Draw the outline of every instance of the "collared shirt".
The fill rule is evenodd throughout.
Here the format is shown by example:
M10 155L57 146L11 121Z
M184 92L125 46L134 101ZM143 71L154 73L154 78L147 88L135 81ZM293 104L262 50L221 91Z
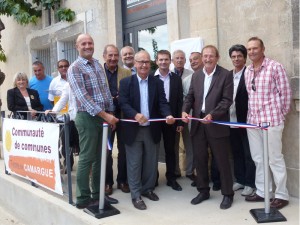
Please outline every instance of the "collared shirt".
M159 76L160 80L162 80L164 84L164 89L167 101L168 102L169 102L170 86L170 76L172 75L170 71L168 73L166 76L161 75L160 71L158 70L160 69L157 69L154 75L155 76Z
M207 95L212 79L216 69L216 65L214 69L212 72L213 73L208 74L205 69L205 67L203 68L203 72L205 75L204 86L203 101L202 108L201 110L204 114L205 112L205 99Z
M103 68L98 61L94 58L90 61L79 56L77 60L69 67L68 72L68 80L71 88L76 98L76 103L78 111L84 111L88 113L93 116L97 115L100 111L106 111L113 112L114 108L112 99L108 85L106 82L106 79Z
M149 109L148 100L149 102L148 95L148 77L144 80L142 79L137 75L139 85L140 93L140 100L141 114L142 114L148 119L150 118ZM141 125L142 126L146 126L150 125L150 122L147 122Z
M61 96L64 85L68 82L66 80L62 78L60 74L59 75L52 79L52 80L49 86L49 91L48 98L50 101L54 101L54 97L57 96Z
M256 74L254 74L254 69L253 64L248 66L245 72L245 82L249 98L248 103L248 111L247 122L253 124L259 125L264 122L269 122L271 126L277 126L281 124L284 120L285 115L287 114L290 108L291 98L291 91L287 75L285 70L281 64L275 61L265 57L261 66ZM253 77L256 91L252 91L252 85Z
M245 67L243 67L239 72L235 73L234 69L233 72L233 80L234 86L233 99L233 103L230 107L230 122L237 122L236 109L235 100L238 86L239 86L240 79L242 75L243 71Z
M137 74L136 69L135 67L130 68L125 65L123 65L123 68L130 70L132 75L136 75Z
M178 69L174 68L174 73L181 77L184 71L184 69L180 72Z
M118 66L115 68L113 72L111 72L108 68L106 62L104 65L105 72L107 73L105 73L107 77L107 79L109 86L110 91L113 98L117 96L118 94L118 78L117 80L118 72Z

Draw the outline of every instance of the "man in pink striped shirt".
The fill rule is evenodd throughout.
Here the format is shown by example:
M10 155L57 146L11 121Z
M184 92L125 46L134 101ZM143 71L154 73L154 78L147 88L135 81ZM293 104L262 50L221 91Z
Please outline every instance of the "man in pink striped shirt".
M286 186L287 175L285 162L282 152L282 134L284 127L284 123L285 117L290 108L291 92L287 75L285 70L281 64L271 59L267 58L264 54L265 48L262 40L257 37L253 37L248 40L247 47L248 56L253 63L247 67L245 74L245 82L249 98L248 105L248 111L247 122L253 124L260 125L264 122L268 122L270 126L268 130L269 165L276 185L275 196L270 206L274 208L280 209L288 204L289 196ZM264 201L264 177L263 154L263 134L262 130L254 129L247 129L248 136L252 158L256 166L256 175L255 182L257 190L253 196L248 196L244 199L251 202ZM270 177L269 183L270 191L272 193L272 181Z

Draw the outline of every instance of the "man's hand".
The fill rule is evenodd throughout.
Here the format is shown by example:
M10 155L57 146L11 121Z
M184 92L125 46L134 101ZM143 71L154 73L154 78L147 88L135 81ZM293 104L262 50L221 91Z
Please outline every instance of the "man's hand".
M203 119L206 121L200 121L204 124L208 124L211 123L212 119L212 115L210 114L206 115Z
M49 115L47 114L53 111L52 110L46 110L45 113L45 115Z
M116 125L117 122L119 122L119 119L117 118L112 114L108 113L104 111L102 111L97 115L103 118L106 122L112 126L112 129L114 129Z
M188 116L189 116L186 112L182 112L182 121L186 123L190 122L189 121Z
M166 117L166 123L170 125L175 123L175 120L173 116L171 115L170 115Z
M144 115L142 115L144 114L138 113L136 114L134 119L141 125L149 121L148 120Z

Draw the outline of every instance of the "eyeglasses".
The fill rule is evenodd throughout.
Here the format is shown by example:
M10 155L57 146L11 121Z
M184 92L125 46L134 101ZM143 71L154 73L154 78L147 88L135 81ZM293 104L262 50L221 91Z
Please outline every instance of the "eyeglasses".
M255 77L254 77L251 82L252 86L252 90L255 91L256 91L255 81Z
M58 66L58 68L68 68L70 66L68 65L60 65L62 66Z
M141 65L145 65L144 64L146 65L150 64L150 61L140 61L134 60Z

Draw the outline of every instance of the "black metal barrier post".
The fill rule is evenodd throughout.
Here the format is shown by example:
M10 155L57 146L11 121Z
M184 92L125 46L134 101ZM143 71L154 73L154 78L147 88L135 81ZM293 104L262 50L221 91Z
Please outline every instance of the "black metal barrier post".
M101 167L100 180L99 201L99 206L95 205L96 206L90 206L84 209L85 212L99 219L111 216L118 214L120 214L119 210L112 206L107 202L105 202L105 181L106 171L107 145L108 129L108 125L107 123L103 123L103 135L102 140L101 161Z
M73 204L72 187L72 181L71 170L70 153L69 145L70 131L69 125L70 127L70 118L69 114L64 114L64 135L65 133L64 141L64 145L66 157L65 159L66 161L67 171L68 189L69 204Z
M268 130L264 128L263 133L264 155L263 153L264 159L264 198L265 208L253 209L250 210L251 215L253 216L257 223L261 223L278 222L287 221L285 217L275 208L270 208L270 204L269 185L269 166L268 145ZM262 122L262 127L268 127L269 123L265 122L263 124Z

